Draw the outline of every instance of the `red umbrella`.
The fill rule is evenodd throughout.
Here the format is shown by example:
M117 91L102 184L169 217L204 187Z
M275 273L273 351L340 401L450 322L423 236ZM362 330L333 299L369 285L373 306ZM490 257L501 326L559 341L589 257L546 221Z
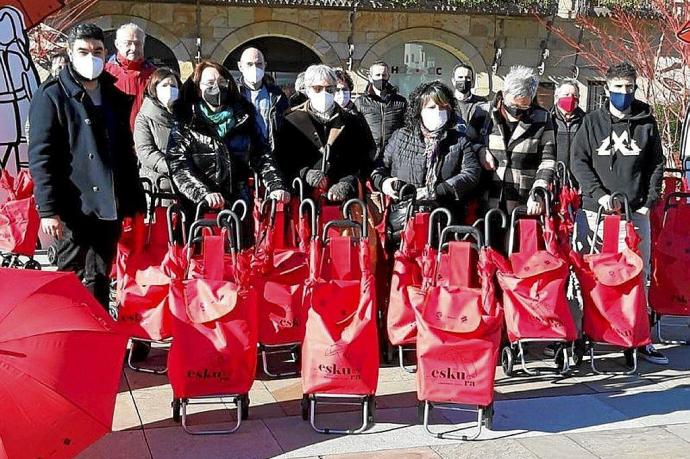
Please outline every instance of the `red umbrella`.
M126 345L126 337L113 331L113 321L73 273L66 273L5 269L0 268L0 402L4 412L0 418L0 458L32 457L71 458L110 431Z
M64 0L7 0L5 3L6 6L11 6L16 8L24 15L24 25L27 30L35 26L48 16L64 7Z
M681 28L677 33L677 37L682 41L690 44L690 21L687 21Z

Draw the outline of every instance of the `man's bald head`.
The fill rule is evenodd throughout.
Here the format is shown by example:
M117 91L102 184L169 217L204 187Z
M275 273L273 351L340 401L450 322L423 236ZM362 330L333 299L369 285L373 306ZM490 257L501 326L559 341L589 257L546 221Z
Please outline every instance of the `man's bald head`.
M265 69L266 64L264 56L262 52L258 49L253 47L249 47L244 50L241 55L238 65L239 70L242 72L243 68L256 66Z

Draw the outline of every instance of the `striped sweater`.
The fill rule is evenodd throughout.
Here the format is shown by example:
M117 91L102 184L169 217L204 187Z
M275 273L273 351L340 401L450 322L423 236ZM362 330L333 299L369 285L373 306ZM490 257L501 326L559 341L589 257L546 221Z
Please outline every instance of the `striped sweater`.
M547 110L535 105L527 116L520 120L506 145L500 111L497 107L503 95L499 91L491 105L487 104L486 108L490 115L479 132L470 127L466 135L477 145L478 156L482 158L487 148L496 160L498 166L496 170L491 172L492 178L484 195L490 207L498 207L501 201L505 200L507 209L510 213L517 206L526 204L530 191L535 187L550 188L555 175L556 163L555 137L551 116Z

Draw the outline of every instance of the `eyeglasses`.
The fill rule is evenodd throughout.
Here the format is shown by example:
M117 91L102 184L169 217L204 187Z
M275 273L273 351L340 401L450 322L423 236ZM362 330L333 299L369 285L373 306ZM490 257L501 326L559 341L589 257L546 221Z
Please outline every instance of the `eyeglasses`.
M325 86L318 85L310 86L310 87L315 93L319 93L325 90L327 92L331 94L333 94L336 92L337 88L335 85Z

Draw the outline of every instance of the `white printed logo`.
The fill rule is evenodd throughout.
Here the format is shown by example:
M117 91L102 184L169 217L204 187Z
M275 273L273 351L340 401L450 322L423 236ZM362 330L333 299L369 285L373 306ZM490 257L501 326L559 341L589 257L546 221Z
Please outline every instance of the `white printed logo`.
M624 131L620 136L614 132L611 136L606 138L602 144L597 150L599 156L611 156L611 140L613 140L613 151L621 154L624 156L637 156L640 154L641 150L634 139L630 140L628 131Z

